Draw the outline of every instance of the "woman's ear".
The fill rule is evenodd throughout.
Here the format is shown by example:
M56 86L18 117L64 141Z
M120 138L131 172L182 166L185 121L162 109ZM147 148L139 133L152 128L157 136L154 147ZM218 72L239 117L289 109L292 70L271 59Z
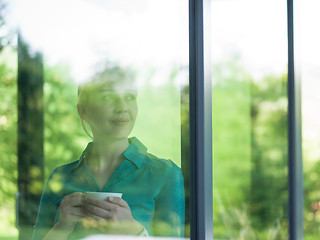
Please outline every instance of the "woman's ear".
M88 114L86 109L84 105L79 103L78 102L77 107L78 113L81 119L82 119L88 123Z
M81 123L83 128L85 132L89 137L93 139L93 138L89 133L87 130L83 121L87 121L85 122L89 123L89 115L87 111L87 110L84 105L78 103L77 106L78 113L81 119Z

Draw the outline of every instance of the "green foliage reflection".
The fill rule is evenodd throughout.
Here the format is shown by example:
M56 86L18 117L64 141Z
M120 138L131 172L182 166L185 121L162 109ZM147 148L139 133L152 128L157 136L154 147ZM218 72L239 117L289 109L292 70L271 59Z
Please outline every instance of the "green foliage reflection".
M1 155L0 174L1 179L0 184L0 222L2 223L0 227L0 236L16 235L17 233L14 227L15 221L15 214L13 210L15 205L14 200L15 193L17 192L17 153L16 149L17 139L17 81L16 63L17 61L16 52L12 47L7 47L0 52L0 129L0 151Z
M239 63L238 58L230 62L223 62L213 68L213 132L214 174L214 234L215 238L242 239L286 239L288 228L287 203L288 199L287 182L287 114L286 76L267 76L258 80L252 78Z
M216 238L242 239L283 239L287 238L287 121L286 75L280 76L269 76L257 82L236 63L226 62L214 67L213 106L214 156L214 184L215 188L214 197L214 232ZM70 76L70 70L66 64L60 64L52 67L45 66L45 105L45 178L57 166L77 159L89 139L83 131L78 116L76 108L77 98L77 86ZM17 190L17 171L16 140L17 116L16 51L7 46L0 54L0 130L1 142L0 147L1 157L0 174L1 178L0 187L0 212L1 218L0 237L8 235L17 235L14 225L14 196ZM315 207L319 201L320 191L320 159L305 165L305 231L306 239L317 239L319 235L320 213ZM167 104L157 113L158 117L166 110L170 111L169 118L175 118L176 108L179 103L179 96L175 94L176 89L173 85L169 84L154 92L149 91L153 86L145 86L144 96L151 98L157 96L156 102ZM180 149L180 144L178 140L172 143L172 149ZM180 135L173 129L170 133L176 140ZM158 125L160 120L158 118L149 125ZM187 116L183 116L182 122L187 125ZM175 153L175 160L179 163L179 154ZM153 106L149 103L144 103L146 109ZM38 173L37 168L32 171L35 177ZM188 99L185 99L186 104L181 107L187 108ZM35 184L35 192L41 191ZM166 143L156 150L161 151ZM160 146L155 138L154 145ZM166 95L159 94L164 92L171 93ZM179 124L179 117L174 120ZM229 68L228 73L223 69ZM140 122L143 128L145 123ZM59 189L58 185L53 188Z

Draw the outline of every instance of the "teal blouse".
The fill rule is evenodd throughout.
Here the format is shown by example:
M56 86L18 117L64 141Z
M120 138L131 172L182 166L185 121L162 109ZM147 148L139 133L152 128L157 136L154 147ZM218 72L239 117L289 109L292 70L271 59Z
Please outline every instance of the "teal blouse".
M36 223L34 227L33 239L42 239L59 219L59 205L64 196L68 195L74 192L87 192L91 191L100 192L116 192L123 193L122 198L129 204L133 217L144 226L150 235L154 235L183 237L184 231L184 216L185 206L183 177L180 168L170 160L161 159L147 152L147 148L136 138L129 138L129 146L123 154L125 159L114 172L101 191L94 176L90 170L86 162L86 157L92 149L93 143L89 143L85 150L77 161L64 165L58 167L52 172L47 181L42 195ZM74 233L81 232L81 227L79 223L75 229Z

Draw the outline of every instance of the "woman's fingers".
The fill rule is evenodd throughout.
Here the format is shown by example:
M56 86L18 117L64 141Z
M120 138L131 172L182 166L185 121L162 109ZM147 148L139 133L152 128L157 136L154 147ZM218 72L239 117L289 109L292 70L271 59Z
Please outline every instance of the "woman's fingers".
M70 207L69 213L72 215L79 217L84 217L86 216L82 208L76 207Z
M127 202L124 200L118 197L108 197L108 201L112 203L116 204L122 207L129 208L130 208Z
M100 230L104 232L114 234L126 232L131 232L135 235L140 232L143 226L134 219L131 212L130 208L126 201L120 198L112 197L107 200L100 200L88 197L84 201L84 205L85 213L87 217L82 219L83 225L88 228L92 227Z
M64 202L61 202L60 207L60 215L64 216L75 215L73 216L84 217L85 215L85 214L83 210L83 208L79 207L76 206L76 207L71 206Z
M93 205L100 208L111 211L114 207L113 204L107 201L103 200L95 199L96 198L87 197L86 199L85 197L84 205L86 206L88 204Z
M105 217L99 216L93 213L88 211L87 213L86 211L86 220L87 218L92 219L96 221L103 221L107 220Z
M83 194L81 193L77 193L79 192L75 193L65 196L61 202L60 205L62 204L62 206L82 206L83 204L83 199L84 201Z
M67 220L72 222L74 221L78 221L79 219L80 218L85 216L83 209L83 194L79 192L75 192L64 197L62 201L60 203L60 218L63 220Z
M123 200L119 198L115 199L117 198L111 199L115 202L108 201L100 200L88 197L85 200L84 206L86 210L93 214L101 217L107 219L114 219L119 213L121 216L121 212L123 212L124 208L129 208L128 204Z
M85 203L86 214L90 216L97 216L105 219L109 219L113 216L112 215L111 211L104 208L103 209L103 205L101 208L101 205L99 206L88 203L86 205Z
M128 206L127 202L120 198L116 197L109 197L107 201L97 199L88 197L87 199L86 197L85 203L91 204L101 208L103 208L110 211L117 210L118 206L130 209L129 204Z
M84 213L83 208L83 193L79 192L75 192L64 197L59 206L60 214L58 224L59 222L59 226L61 226L64 228L68 229L73 230L76 223L86 216Z
M83 197L84 193L80 192L75 192L71 194L65 196L65 198L70 198L79 197Z

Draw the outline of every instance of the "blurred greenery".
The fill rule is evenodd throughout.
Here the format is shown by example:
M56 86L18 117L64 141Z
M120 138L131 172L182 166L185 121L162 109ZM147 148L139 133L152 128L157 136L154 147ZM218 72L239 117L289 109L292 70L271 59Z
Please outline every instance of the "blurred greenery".
M60 165L77 160L82 152L86 144L90 140L83 130L78 115L76 106L77 104L77 85L70 76L70 70L67 64L62 63L52 67L45 66L44 73L44 108L45 134L44 132L45 140L44 144L45 160L45 180L54 168Z
M236 57L232 61L219 63L213 67L213 142L214 164L214 234L215 238L232 239L269 239L273 236L278 236L271 239L286 239L287 226L288 222L287 209L288 194L287 187L287 114L286 81L286 76L267 76L258 80L251 77L241 65L241 59ZM281 233L269 233L280 225Z
M213 66L213 135L214 207L214 237L221 239L287 239L288 222L287 209L288 196L287 187L287 108L286 75L266 76L261 79L254 79L241 64L241 59L237 57ZM138 93L139 113L135 128L131 135L136 136L148 147L150 152L160 157L172 159L177 165L181 165L181 146L188 145L186 139L180 140L181 130L188 131L188 109L187 88L182 89L182 106L180 100L180 86L176 84L179 74L179 68L174 66L168 77L168 81L156 87L152 83L157 74L156 70L151 71ZM67 62L54 65L44 65L44 96L45 140L44 144L45 158L45 179L56 166L77 160L90 138L84 133L77 112L77 85L71 75L71 70ZM13 46L3 44L0 54L0 150L1 154L0 179L0 239L17 239L18 232L15 228L15 206L14 197L17 190L17 69L17 51ZM320 160L312 162L304 161L305 183L305 239L318 239L320 234L320 213L317 207L320 200ZM181 110L184 114L180 117Z
M9 236L18 234L14 227L15 221L15 213L13 210L15 207L14 196L17 191L17 187L16 183L17 179L17 156L16 152L17 138L17 83L16 61L17 63L16 53L14 49L9 47L0 52L0 99L0 148L1 156L0 175L1 179L0 186L0 220L1 224L0 229L1 235Z
M213 131L214 171L214 233L216 238L229 239L287 239L287 139L287 119L286 76L267 76L260 80L255 80L244 70L239 62L235 60L214 66L213 93ZM77 97L77 86L71 76L68 64L62 63L54 66L45 66L45 82L44 87L45 105L45 178L57 166L77 159L90 139L83 132L76 109ZM14 196L17 190L16 183L17 179L16 134L17 117L16 50L8 45L0 54L0 74L1 78L0 101L0 125L1 143L0 148L2 159L0 170L2 180L0 185L1 213L1 222L0 235L2 240L17 236L14 224ZM179 87L174 84L176 76L174 69L168 82L156 88L151 84L145 84L139 92L140 118L132 135L139 135L154 154L164 157L171 158L180 166L180 100ZM320 191L320 161L305 166L305 203L306 239L316 239L319 234L319 213L312 209L315 203L319 201ZM160 125L166 126L167 130L163 133L156 127ZM154 131L145 131L146 128L155 130L160 137L154 138ZM182 115L183 124L188 124L187 116ZM188 101L183 101L181 108L187 108ZM150 82L154 75L150 75Z

